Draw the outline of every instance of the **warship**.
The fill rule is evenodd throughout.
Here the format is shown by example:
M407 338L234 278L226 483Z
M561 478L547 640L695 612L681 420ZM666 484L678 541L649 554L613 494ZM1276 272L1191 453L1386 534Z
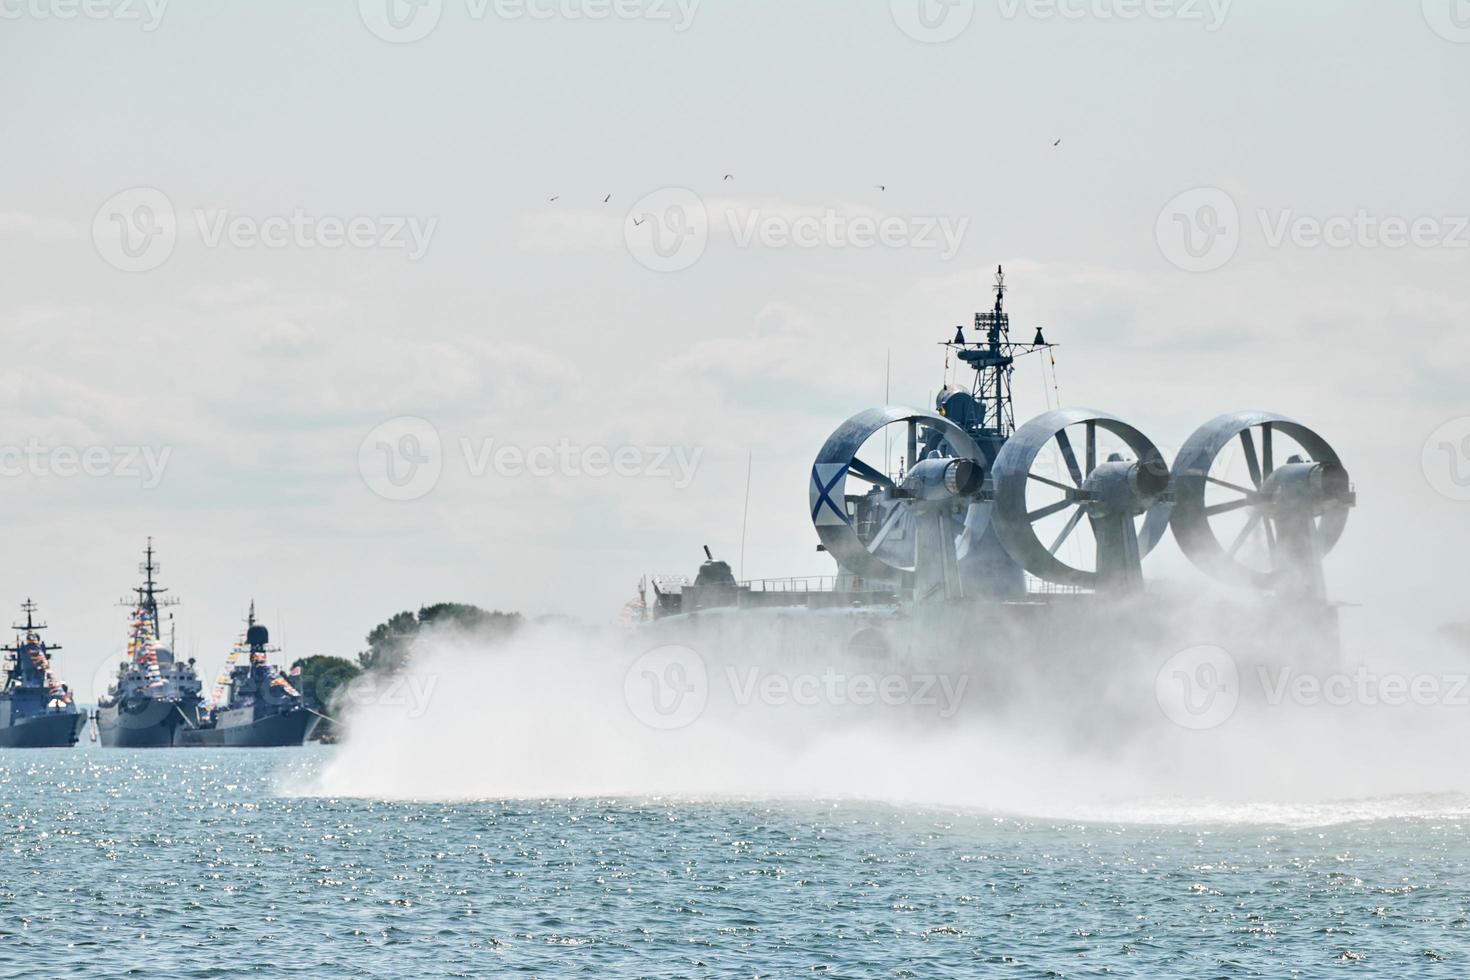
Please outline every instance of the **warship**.
M47 626L34 620L36 605L28 598L22 606L26 622L13 626L19 634L15 645L5 647L4 688L0 692L0 747L68 747L76 744L88 716L76 706L70 687L57 680L52 671L51 657L61 646L46 644L39 634Z
M322 717L306 705L303 698L277 666L270 663L270 654L280 651L271 645L268 629L256 621L254 604L252 600L244 632L228 657L212 697L201 714L199 726L182 731L182 744L191 747L264 747L301 746L310 736Z
M177 603L157 582L158 567L151 537L146 544L145 561L138 566L144 583L134 588L135 598L123 602L130 611L130 628L126 659L119 664L116 677L98 704L94 717L103 746L131 748L181 746L183 730L199 727L202 684L195 670L193 657L182 663L176 660L171 643L163 643L160 608Z
M1339 658L1338 603L1327 599L1323 562L1341 536L1357 497L1338 452L1315 430L1281 413L1253 410L1220 414L1183 439L1172 465L1145 432L1109 412L1060 405L1054 345L1039 328L1012 335L1005 271L996 268L993 304L942 335L945 375L930 410L893 404L861 410L838 425L815 455L806 488L807 513L818 545L837 565L829 576L741 580L710 552L692 581L681 575L644 576L630 610L659 639L696 646L707 659L734 652L735 644L804 651L818 662L845 653L918 662L956 654L1002 699L1007 685L1024 676L1043 686L1074 680L1090 690L1108 690L1117 671L1101 666L1115 650L1144 666L1209 639L1242 665L1290 658L1319 665ZM1018 426L1011 384L1024 358L1041 369L1047 410ZM1186 561L1172 562L1186 580L1145 579L1143 560L1170 534Z

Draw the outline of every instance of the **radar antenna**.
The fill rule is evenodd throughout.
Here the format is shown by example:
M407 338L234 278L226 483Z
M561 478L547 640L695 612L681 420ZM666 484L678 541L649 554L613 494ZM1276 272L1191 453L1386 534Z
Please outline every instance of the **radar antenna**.
M26 622L22 624L13 624L12 628L30 635L48 627L43 623L34 622L34 614L38 607L31 599L27 598L21 607L26 616ZM60 649L59 645L47 649Z
M969 365L976 373L971 392L977 411L975 417L962 422L991 460L1015 429L1011 377L1016 359L1056 346L1047 342L1038 327L1032 342L1013 342L1009 335L1010 323L1004 304L1007 287L1003 267L998 265L994 282L995 301L991 310L976 312L974 320L975 341L967 341L962 328L957 329L954 339L942 345L955 351L958 359Z
M160 641L163 637L159 608L175 605L180 601L175 597L162 595L169 590L157 584L156 577L162 568L155 559L155 551L151 535L147 540L145 550L145 561L139 564L139 571L144 577L143 584L134 588L135 599L121 599L119 605L139 609L152 628L152 636Z

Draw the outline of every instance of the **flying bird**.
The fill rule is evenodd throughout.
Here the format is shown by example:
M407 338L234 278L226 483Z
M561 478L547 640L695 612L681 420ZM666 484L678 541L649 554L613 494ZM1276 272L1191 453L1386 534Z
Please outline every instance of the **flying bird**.
M880 192L886 192L886 185L880 184L879 185L875 185L876 189L880 190Z
M609 193L604 199L604 203L608 203L610 200L612 195Z
M555 202L560 199L558 194L557 196L553 196L548 199L549 202Z
M647 220L646 216L641 219L635 218L632 223L636 226L640 226Z
M1053 145L1053 147L1059 146L1062 141L1059 137L1052 145Z
M725 174L722 181L728 181L733 180L733 174Z

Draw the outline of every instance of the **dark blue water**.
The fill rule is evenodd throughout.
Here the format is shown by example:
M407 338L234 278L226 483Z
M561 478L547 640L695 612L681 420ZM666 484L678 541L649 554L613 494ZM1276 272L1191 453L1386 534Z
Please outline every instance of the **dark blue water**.
M532 802L414 803L291 796L330 750L128 752L80 749L0 754L0 976L302 977L663 976L941 977L1320 976L1464 977L1470 974L1470 845L1460 816L1399 817L1322 825L1150 826L1063 822L853 803L711 803L599 800Z

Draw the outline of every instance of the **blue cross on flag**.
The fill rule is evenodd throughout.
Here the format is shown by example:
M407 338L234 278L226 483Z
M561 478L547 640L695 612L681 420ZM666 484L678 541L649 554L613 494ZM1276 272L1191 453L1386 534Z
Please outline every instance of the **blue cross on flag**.
M810 499L813 523L817 526L848 524L852 523L845 510L842 492L849 463L818 463L813 466ZM834 499L834 489L838 496Z

